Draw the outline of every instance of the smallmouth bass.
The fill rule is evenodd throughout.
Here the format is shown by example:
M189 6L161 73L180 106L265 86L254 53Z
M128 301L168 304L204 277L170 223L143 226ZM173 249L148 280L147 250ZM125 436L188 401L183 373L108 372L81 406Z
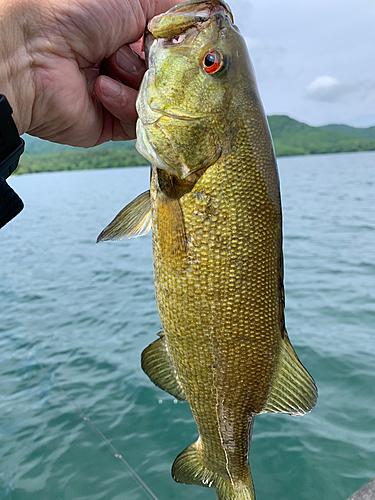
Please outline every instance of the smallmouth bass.
M172 468L172 476L178 482L215 488L218 500L253 500L255 496L248 459L254 416L269 412L303 416L316 405L317 390L313 380L300 362L289 340L285 326L284 307L281 204L278 176L272 142L245 43L234 23L229 7L220 0L193 0L178 5L150 21L145 36L145 50L148 67L138 97L137 149L152 163L151 187L123 209L99 236L98 240L124 239L144 234L152 228L154 271L156 296L163 332L142 354L142 368L154 383L180 400L188 400L199 432L199 438L176 458Z

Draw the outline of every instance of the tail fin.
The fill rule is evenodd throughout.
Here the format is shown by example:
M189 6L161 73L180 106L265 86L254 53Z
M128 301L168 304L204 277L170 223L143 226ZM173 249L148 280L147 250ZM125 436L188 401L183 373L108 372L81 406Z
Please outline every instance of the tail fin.
M255 500L255 494L252 482L250 478L250 484L246 485L242 483L241 485L233 486L229 480L223 480L220 486L216 490L217 500Z
M214 488L216 490L217 500L255 500L255 495L249 468L245 481L237 481L233 483L230 478L210 469L207 465L204 464L197 451L197 442L188 447L176 458L172 467L172 476L175 481L180 483L197 485Z

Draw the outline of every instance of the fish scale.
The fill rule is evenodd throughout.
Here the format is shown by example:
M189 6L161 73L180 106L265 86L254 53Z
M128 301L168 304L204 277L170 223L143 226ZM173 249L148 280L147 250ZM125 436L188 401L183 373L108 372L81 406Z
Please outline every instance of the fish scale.
M171 254L172 248L159 245L159 232L164 233L165 218L158 218L158 210L154 211L153 220L155 275L156 294L169 353L186 390L186 395L197 423L202 445L202 459L209 465L213 457L221 457L214 461L219 470L225 475L229 453L232 472L236 471L239 480L247 469L248 443L246 436L250 416L260 412L265 404L273 371L274 360L278 355L280 338L279 321L279 275L275 270L279 269L280 252L278 245L281 236L280 215L268 197L265 183L251 158L249 149L237 147L242 156L233 159L229 158L209 168L190 192L180 198L187 240L194 233L194 263L187 264L182 260L180 269L172 269L163 263L163 256ZM224 448L225 453L218 451L224 447L220 429L224 425L223 435L228 436L228 426L232 426L233 434ZM201 216L209 206L215 206L215 218ZM151 189L157 204L158 190L155 180ZM212 438L212 427L217 430L216 440ZM246 181L238 185L238 181L243 175ZM242 405L234 405L235 401L243 401ZM173 246L175 241L171 238L169 242ZM205 297L202 301L202 289Z
M145 234L152 225L154 274L156 298L163 331L142 353L142 368L155 384L179 399L188 401L199 432L199 438L177 457L172 467L172 476L178 482L215 488L218 500L254 500L255 496L249 465L249 452L254 416L269 412L304 415L316 404L317 391L313 380L298 359L285 330L281 208L278 175L272 142L244 41L233 23L226 4L220 0L192 1L179 5L150 22L145 44L149 67L141 86L138 99L137 149L153 164L150 191L144 193L123 209L98 239L120 239ZM215 63L215 72L205 73L204 61L207 53Z

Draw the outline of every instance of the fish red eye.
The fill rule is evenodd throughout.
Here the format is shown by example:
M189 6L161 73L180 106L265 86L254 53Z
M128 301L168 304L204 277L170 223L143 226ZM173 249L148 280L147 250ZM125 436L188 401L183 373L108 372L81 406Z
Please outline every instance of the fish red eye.
M221 55L218 51L212 50L207 53L203 58L202 63L204 70L209 74L213 74L220 70L223 64L223 59Z

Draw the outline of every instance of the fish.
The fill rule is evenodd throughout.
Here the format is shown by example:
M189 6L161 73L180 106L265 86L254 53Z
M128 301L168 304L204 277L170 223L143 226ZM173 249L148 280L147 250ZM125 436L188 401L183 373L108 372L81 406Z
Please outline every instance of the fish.
M172 466L172 476L176 482L214 488L218 500L254 500L255 495L249 462L250 441L255 416L266 413L282 413L297 416L310 412L317 402L317 389L313 379L301 363L291 344L285 325L284 308L282 233L282 214L278 173L272 141L245 41L234 22L230 7L221 0L192 0L178 5L149 21L144 38L147 69L138 94L137 148L152 165L150 188L123 209L99 236L98 240L119 240L143 235L152 229L153 261L156 298L162 330L141 355L141 366L153 383L179 400L188 402L199 432L199 438L178 455Z

